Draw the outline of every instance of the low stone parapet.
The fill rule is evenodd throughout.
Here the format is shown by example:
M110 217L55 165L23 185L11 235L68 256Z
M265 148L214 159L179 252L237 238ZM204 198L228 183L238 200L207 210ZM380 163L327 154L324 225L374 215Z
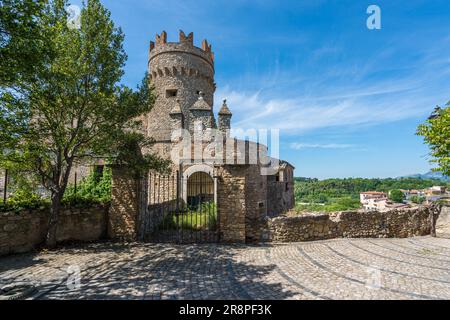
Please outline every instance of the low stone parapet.
M18 213L12 212L0 213L0 256L15 253L22 253L30 251L34 249L45 242L48 225L49 213L49 209L44 209L40 210L25 210ZM57 239L58 243L70 241L94 241L107 237L108 206L99 205L87 208L63 208L60 214L57 231Z
M326 214L307 214L295 216L286 216L267 219L267 223L264 235L264 241L285 242L295 242L321 240L337 238L404 238L416 236L423 236L430 235L431 231L430 211L428 207L417 207L408 209L394 210L386 212L375 212L353 211L338 212Z

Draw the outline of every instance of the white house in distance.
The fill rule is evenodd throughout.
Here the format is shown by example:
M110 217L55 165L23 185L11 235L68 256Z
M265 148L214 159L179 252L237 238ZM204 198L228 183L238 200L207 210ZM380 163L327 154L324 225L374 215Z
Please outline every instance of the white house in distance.
M361 203L363 203L368 200L373 199L387 199L387 194L383 192L369 191L368 192L364 192L360 193L360 199Z
M446 187L442 186L433 186L425 191L425 194L426 192L427 196L440 195L445 195L446 191Z
M388 200L387 194L383 192L370 191L368 192L364 192L360 193L360 201L362 205L365 210L383 210L386 206L386 204Z
M362 205L365 210L370 211L379 211L381 212L396 209L406 208L409 207L407 204L399 203L394 203L389 200L387 194L383 192L370 191L366 192L360 193L360 200Z
M412 197L416 196L420 197L424 197L425 196L425 192L422 190L401 190L404 195L406 200L410 200Z

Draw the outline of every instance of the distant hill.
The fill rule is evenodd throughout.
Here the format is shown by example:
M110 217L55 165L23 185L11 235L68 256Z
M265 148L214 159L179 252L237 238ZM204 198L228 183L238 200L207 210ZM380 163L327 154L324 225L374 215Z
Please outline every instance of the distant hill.
M414 178L426 180L432 179L436 180L440 180L448 182L450 182L450 177L446 176L439 172L431 172L431 171L425 174L419 174L411 175L403 177L401 178Z

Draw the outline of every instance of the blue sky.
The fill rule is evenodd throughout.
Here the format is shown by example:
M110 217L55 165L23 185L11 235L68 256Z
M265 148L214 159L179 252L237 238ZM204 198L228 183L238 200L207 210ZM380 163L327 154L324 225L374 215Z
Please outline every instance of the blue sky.
M168 41L178 41L178 30L193 31L195 44L199 46L204 37L212 44L216 63L216 112L224 98L228 98L228 104L234 115L233 126L245 128L277 128L281 130L280 155L296 167L296 176L324 178L335 177L392 177L427 172L431 167L428 161L428 149L415 134L416 127L428 116L437 104L444 105L450 98L450 0L371 1L323 0L306 1L244 0L177 1L173 0L103 0L104 5L109 9L116 24L122 28L126 36L125 48L129 57L123 82L134 87L140 82L146 69L149 41L163 30L168 31ZM370 30L366 27L367 7L375 3L381 8L382 30Z

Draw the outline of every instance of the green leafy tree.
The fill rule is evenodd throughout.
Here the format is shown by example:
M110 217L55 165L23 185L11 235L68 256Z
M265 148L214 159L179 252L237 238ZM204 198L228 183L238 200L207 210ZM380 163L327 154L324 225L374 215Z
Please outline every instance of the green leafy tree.
M404 201L405 200L405 196L403 192L401 190L395 189L390 191L389 196L390 200L394 201L392 202L400 203Z
M417 134L423 136L426 143L430 146L432 159L431 162L437 164L435 171L441 171L445 176L450 176L450 102L448 102L445 108L437 107L434 112L426 122L418 127Z
M38 177L41 183L51 194L50 222L46 242L47 246L52 247L56 246L56 230L61 204L74 163L86 161L94 157L101 157L110 163L128 165L138 171L144 168L164 168L168 162L151 155L141 155L140 150L152 143L139 132L140 117L151 109L154 99L146 77L136 91L119 84L127 57L123 48L124 36L120 28L116 28L110 17L110 12L97 0L88 0L81 12L81 29L70 28L67 22L67 0L54 0L46 3L37 27L47 49L43 64L37 66L32 78L18 79L13 86L2 92L1 103L4 112L10 116L1 124L0 131L5 129L4 142L0 141L2 161L8 164L12 163ZM17 121L16 114L21 121Z

